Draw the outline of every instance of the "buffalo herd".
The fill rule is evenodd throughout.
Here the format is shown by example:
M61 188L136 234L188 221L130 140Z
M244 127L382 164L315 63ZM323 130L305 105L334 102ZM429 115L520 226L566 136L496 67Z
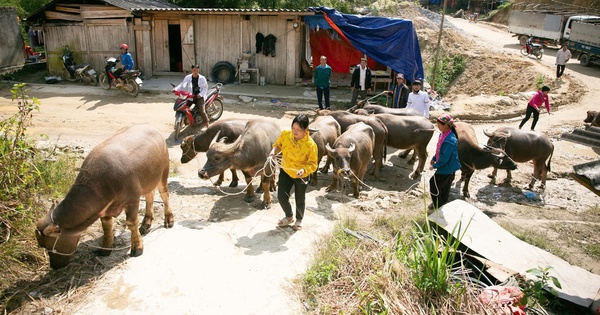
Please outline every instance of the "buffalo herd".
M62 202L52 208L37 224L36 234L39 245L48 251L51 268L58 269L67 265L77 246L81 234L100 217L104 233L101 254L108 255L113 245L112 219L125 210L127 227L131 230L131 257L143 254L142 235L148 232L154 218L152 203L157 188L164 205L164 226L169 229L175 222L170 208L167 181L169 174L169 156L165 139L155 128L147 125L135 125L121 130L95 147L84 160L77 178ZM337 189L338 182L346 181L351 184L353 197L358 199L361 186L372 179L364 177L368 169L375 180L383 180L380 176L389 147L405 150L401 157L414 150L412 161L418 160L418 165L408 176L410 180L417 180L428 163L427 148L435 132L434 126L428 119L408 110L395 110L363 103L346 111L318 110L316 117L309 126L309 133L317 144L319 162L326 156L325 166L319 170L326 175L332 165L332 183L326 188L327 192ZM276 189L275 181L276 165L269 164L268 156L281 131L277 119L262 118L253 120L223 119L195 135L183 139L180 146L182 151L181 163L187 163L200 152L206 152L206 163L198 172L199 178L208 179L220 175L214 185L221 185L225 170L232 170L231 188L238 185L237 169L243 172L247 185L244 200L249 203L256 199L255 193L263 190L262 207L269 207L271 203L270 193ZM492 167L493 171L489 176L495 180L498 169L507 170L507 180L511 180L511 171L517 168L516 162L533 162L534 169L529 189L539 180L544 189L554 148L550 140L543 134L511 128L500 128L492 132L484 131L489 138L486 146L480 146L472 125L457 121L455 128L457 132L463 197L469 198L469 181L475 170ZM145 196L146 210L141 225L138 218L139 196ZM589 111L586 122L598 125L598 113ZM261 184L256 191L252 185L252 178L261 177ZM310 174L309 184L317 185L317 172Z

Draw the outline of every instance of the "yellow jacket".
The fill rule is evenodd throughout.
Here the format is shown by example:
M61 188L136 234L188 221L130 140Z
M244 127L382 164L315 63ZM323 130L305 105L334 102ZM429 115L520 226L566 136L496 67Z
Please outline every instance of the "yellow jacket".
M291 130L284 130L279 137L274 145L280 148L282 153L282 157L281 168L292 178L299 178L295 173L301 169L305 169L303 176L306 177L317 170L318 164L318 149L316 144L309 135L308 132L304 137L297 141L294 138L294 136Z

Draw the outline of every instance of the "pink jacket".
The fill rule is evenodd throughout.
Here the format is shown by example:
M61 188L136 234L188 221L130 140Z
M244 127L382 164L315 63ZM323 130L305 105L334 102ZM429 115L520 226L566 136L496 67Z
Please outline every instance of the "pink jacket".
M541 106L543 102L544 103L548 113L550 112L549 98L548 96L543 94L543 93L540 89L532 98L529 102L528 105L533 107L534 108L539 111Z

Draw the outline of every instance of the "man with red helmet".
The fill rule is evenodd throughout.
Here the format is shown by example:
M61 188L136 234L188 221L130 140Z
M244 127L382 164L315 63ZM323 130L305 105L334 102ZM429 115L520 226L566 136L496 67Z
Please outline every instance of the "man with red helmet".
M119 88L123 86L122 81L120 78L121 74L125 71L130 71L133 67L134 63L133 59L131 55L128 51L128 45L124 43L120 45L121 55L121 62L123 67L115 70L114 69L113 74L117 80L118 83L117 83L116 87Z

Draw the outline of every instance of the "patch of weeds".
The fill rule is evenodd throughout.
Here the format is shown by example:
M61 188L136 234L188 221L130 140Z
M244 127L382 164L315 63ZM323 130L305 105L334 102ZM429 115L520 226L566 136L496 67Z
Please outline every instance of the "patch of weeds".
M545 84L544 84L546 77L545 75L540 75L536 77L535 82L537 90L541 90L542 88Z
M506 92L504 91L500 91L499 94L499 96L505 96L506 94Z
M549 302L546 289L554 297L558 297L558 293L555 288L562 289L561 285L559 281L556 277L550 275L551 266L543 267L539 266L525 271L534 277L532 278L520 280L520 286L524 296L519 303L528 307L538 308L547 306ZM550 286L551 283L554 287Z
M438 62L438 65L436 69L435 79L432 83L436 92L440 95L445 95L449 89L453 81L464 71L466 63L466 58L460 54L452 55L442 52ZM434 60L426 64L426 77L433 79L433 73L435 66L435 60Z

